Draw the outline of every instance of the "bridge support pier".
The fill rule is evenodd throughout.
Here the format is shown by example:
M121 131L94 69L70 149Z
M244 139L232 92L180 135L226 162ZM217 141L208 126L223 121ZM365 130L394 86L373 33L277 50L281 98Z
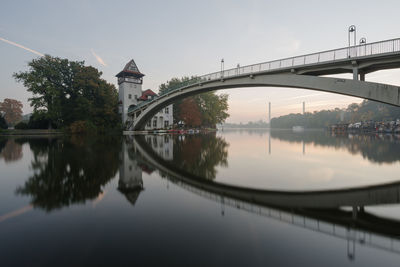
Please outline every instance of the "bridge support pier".
M360 81L365 81L365 73L361 71L359 75L360 75Z
M357 67L354 67L353 70L353 80L357 80L355 81L359 80L358 73L359 75L359 71Z

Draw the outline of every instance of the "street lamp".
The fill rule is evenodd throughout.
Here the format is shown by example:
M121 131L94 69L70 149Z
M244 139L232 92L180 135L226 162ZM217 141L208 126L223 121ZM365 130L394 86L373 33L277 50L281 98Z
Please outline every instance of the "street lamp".
M221 79L223 77L224 65L224 60L222 57L221 62Z
M366 39L367 38L363 37L359 40L359 44L361 45L366 44Z
M348 32L348 39L349 47L351 46L350 39L351 32L352 34L354 31L354 47L356 44L356 27L355 25L351 25L350 27L349 25Z

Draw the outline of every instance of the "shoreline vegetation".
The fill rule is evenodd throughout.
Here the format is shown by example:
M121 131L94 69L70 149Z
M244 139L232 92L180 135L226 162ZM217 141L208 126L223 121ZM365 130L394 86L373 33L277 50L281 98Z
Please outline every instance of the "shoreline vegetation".
M396 122L400 117L400 108L386 104L368 100L365 100L359 104L353 103L346 108L342 109L337 108L329 110L323 110L319 111L294 114L294 113L274 118L272 118L270 124L261 120L255 122L241 123L227 123L219 125L219 128L227 129L230 128L236 128L241 129L246 128L255 129L260 128L283 129L293 129L293 127L302 127L305 129L326 129L334 125L364 125L371 122L378 122L384 125Z
M28 62L28 70L19 72L13 75L16 81L22 83L33 96L28 100L34 111L24 121L19 113L19 120L12 123L6 123L2 115L0 113L0 129L0 135L33 135L74 134L102 135L117 134L121 135L123 131L123 126L121 122L120 105L118 98L118 91L116 87L102 78L102 72L91 66L86 66L84 61L73 61L47 55ZM228 115L228 95L224 94L218 95L214 92L207 92L180 100L174 103L174 125L179 129L183 126L188 130L179 130L183 132L197 132L201 129L208 128L216 128L216 124L224 122ZM188 77L174 78L159 86L160 95L175 86L182 86Z

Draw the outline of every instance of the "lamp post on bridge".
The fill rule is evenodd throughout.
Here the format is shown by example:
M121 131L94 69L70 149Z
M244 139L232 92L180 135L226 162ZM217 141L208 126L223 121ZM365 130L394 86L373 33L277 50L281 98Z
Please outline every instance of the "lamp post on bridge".
M352 57L351 56L351 33L355 34L354 35L354 46L356 46L356 27L355 25L351 25L350 27L349 25L348 32L348 48L349 46L347 53L348 58Z
M365 42L367 42L365 37L363 37L359 40L359 44L362 45L367 43Z
M354 47L356 44L356 27L355 25L351 25L350 27L349 25L348 32L348 38L349 48L351 45L350 39L351 33L354 33Z

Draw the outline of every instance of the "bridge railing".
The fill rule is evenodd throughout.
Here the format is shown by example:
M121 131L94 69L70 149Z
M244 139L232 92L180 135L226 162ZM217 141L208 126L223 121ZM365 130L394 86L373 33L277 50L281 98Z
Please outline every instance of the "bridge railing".
M193 84L206 81L218 80L248 74L255 74L260 72L275 71L282 69L293 68L309 65L323 63L329 63L349 59L356 59L368 56L390 53L396 53L400 52L400 38L364 44L325 51L299 56L265 62L229 69L199 76L170 88L162 92L160 96L170 93L178 89L182 89ZM146 101L136 106L132 111L140 108L155 100Z

